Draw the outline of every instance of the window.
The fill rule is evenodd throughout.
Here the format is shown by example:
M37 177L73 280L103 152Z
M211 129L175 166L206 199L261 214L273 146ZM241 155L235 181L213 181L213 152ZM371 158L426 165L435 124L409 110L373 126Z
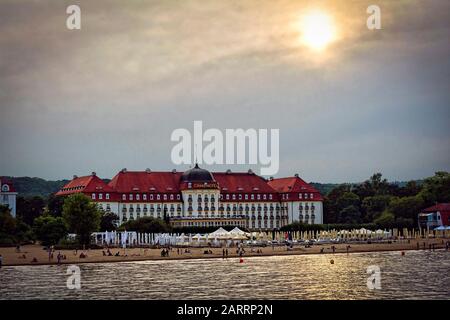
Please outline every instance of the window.
M180 194L177 194L177 200L180 200Z
M157 200L160 200L160 194L157 194Z
M245 194L245 200L248 200L248 194Z
M146 201L147 201L147 196L145 193L143 196L143 200Z
M10 190L8 185L6 184L5 183L2 187L2 192L9 192L9 190Z
M122 200L125 201L126 200L126 196L124 193L122 196Z
M260 200L261 198L260 194L257 195L257 200Z
M269 200L272 200L272 194L269 194Z
M242 194L239 194L239 200L242 200Z
M251 196L251 200L254 200L255 198L253 193Z
M133 194L129 194L129 200L132 201L133 199Z
M163 197L164 200L167 200L167 194L164 194Z
M302 194L300 192L298 196L299 196L299 199L302 199Z
M96 199L96 195L94 192L91 197L92 197L93 201L94 200Z
M229 194L226 195L226 200L229 200Z
M236 200L236 195L234 193L232 196L233 201L234 200Z
M313 199L313 193L310 194L310 199Z
M150 200L153 200L154 198L152 193L150 196Z
M101 200L103 199L103 195L101 192L98 197L100 201Z
M174 200L174 197L172 193L170 196L170 200Z
M110 198L110 194L108 193L106 193L106 200L109 200Z
M140 195L138 194L136 194L136 200L139 201L140 199Z

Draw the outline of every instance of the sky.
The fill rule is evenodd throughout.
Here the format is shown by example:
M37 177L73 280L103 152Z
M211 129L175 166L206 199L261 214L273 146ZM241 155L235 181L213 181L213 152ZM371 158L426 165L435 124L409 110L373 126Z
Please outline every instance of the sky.
M436 170L450 171L450 2L445 0L345 1L258 0L222 1L185 0L181 1L60 1L0 0L0 175L41 177L47 179L60 179L89 174L94 170L101 178L110 178L123 168L130 170L186 170L189 166L175 166L171 160L171 151L175 144L169 139L174 129L183 128L193 131L193 121L202 120L204 128L233 129L280 129L280 169L276 177L291 176L296 172L307 181L340 183L363 181L377 171L390 180L418 179L433 175ZM323 49L317 50L304 42L304 17L311 12L322 12L332 21L333 38ZM369 30L366 25L367 7L375 3L381 8L381 30ZM68 30L66 7L77 3L81 9L81 30ZM210 170L259 170L257 165L217 165L204 167Z

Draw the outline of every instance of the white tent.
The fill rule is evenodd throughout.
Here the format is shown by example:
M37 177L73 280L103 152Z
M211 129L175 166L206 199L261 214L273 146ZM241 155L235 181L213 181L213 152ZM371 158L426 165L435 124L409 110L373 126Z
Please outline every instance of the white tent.
M235 227L234 229L229 232L230 234L237 235L246 235L246 233L238 228L239 227Z
M230 236L230 232L227 231L221 227L220 228L213 232L209 234L212 237L219 236L217 237Z

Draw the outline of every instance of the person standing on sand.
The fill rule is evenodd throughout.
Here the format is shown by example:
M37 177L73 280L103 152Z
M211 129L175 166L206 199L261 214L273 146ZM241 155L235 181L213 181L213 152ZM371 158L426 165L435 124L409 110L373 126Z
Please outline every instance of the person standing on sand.
M225 249L223 249L223 260L225 257Z
M227 248L225 252L227 259L228 257L228 249Z
M1 254L0 255L0 270L2 268L2 264L3 258Z

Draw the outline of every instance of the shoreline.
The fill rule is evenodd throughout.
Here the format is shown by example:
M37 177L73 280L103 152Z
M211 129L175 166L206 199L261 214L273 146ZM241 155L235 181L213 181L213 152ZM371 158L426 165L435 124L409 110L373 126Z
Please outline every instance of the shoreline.
M62 259L59 265L66 265L96 263L131 262L142 261L187 260L208 259L227 259L234 258L239 259L239 255L236 252L236 248L228 248L229 256L224 258L222 253L223 248L190 248L191 253L187 253L177 254L177 248L172 249L168 257L163 257L160 255L161 249L129 248L125 250L121 248L112 248L111 252L127 253L126 255L114 256L103 256L103 249L84 250L86 251L79 250L75 256L73 250L55 250L53 259L49 260L47 251L43 250L43 247L38 245L29 245L21 247L21 252L16 252L14 248L0 248L0 253L3 257L3 267L11 266L58 265L56 256L59 252L67 257L66 261ZM440 250L445 249L445 243L449 239L421 239L418 241L414 239L407 243L394 243L388 244L384 243L380 244L376 243L372 244L362 243L313 245L312 247L308 248L296 246L291 250L287 250L286 246L274 247L254 247L255 250L261 250L261 253L251 252L251 248L243 248L247 251L242 257L244 259L250 257L291 256L316 254L323 255L346 254L348 244L350 247L348 254L357 253L401 251L430 251L429 246L434 244L434 250ZM87 254L87 258L78 258L81 251ZM213 254L204 254L204 250L211 250ZM38 262L31 262L32 257L36 257ZM20 258L24 253L28 258ZM336 248L335 252L332 251L332 245ZM417 247L417 242L419 242L419 250ZM422 246L425 242L425 248Z

